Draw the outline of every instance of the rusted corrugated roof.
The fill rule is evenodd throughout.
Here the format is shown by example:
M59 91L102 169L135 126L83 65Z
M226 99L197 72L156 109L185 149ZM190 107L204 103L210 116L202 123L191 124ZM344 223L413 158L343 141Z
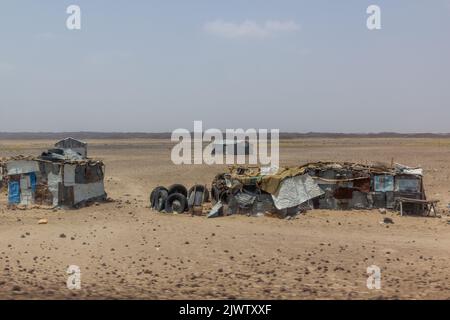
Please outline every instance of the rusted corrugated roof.
M52 161L48 160L45 160L39 157L31 156L18 155L16 156L7 157L0 159L0 163L6 164L7 162L14 161L33 161L49 163L75 164L83 165L84 164L94 165L98 164L102 165L104 164L102 160L94 159L71 160L56 160Z

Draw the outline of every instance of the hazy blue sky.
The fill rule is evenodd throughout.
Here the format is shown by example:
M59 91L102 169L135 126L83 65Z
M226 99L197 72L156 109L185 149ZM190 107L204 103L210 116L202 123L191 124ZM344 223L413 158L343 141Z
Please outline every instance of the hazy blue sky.
M171 131L177 128L193 129L193 120L204 120L204 128L278 128L283 131L372 132L388 131L409 132L450 132L450 0L418 1L367 1L233 0L211 1L206 0L176 1L103 1L99 0L43 1L1 0L0 8L0 131ZM71 4L80 5L82 12L82 30L72 32L66 28L66 7ZM370 31L366 28L366 7L374 3L381 7L382 30Z

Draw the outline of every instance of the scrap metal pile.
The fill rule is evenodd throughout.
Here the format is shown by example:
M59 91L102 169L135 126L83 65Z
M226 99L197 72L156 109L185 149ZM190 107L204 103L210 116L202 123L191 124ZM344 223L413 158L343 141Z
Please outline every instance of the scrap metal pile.
M213 207L208 213L208 217L236 214L261 215L270 213L283 217L295 215L309 209L320 209L343 210L380 208L395 209L398 199L412 199L425 200L426 196L423 188L422 173L422 168L412 168L397 164L389 166L381 164L367 165L353 163L317 162L296 167L276 168L271 168L243 166L235 166L229 167L229 172L218 174L214 179L211 186L211 200ZM157 191L162 193L162 197L155 197L155 190L151 199L153 208L158 208L156 202L160 199L170 211L170 192L170 188ZM425 209L424 205L417 203L411 203L402 208L410 214L422 214ZM196 202L198 207L207 201L208 190L205 186L200 196L201 201ZM192 193L183 191L184 197L190 199L191 205L194 200ZM184 211L192 207L185 203ZM188 202L182 199L181 204Z
M343 210L380 208L395 209L397 198L426 199L423 187L421 168L411 168L397 164L390 166L380 164L374 165L365 165L352 163L318 162L295 167L275 169L255 167L244 167L234 166L229 168L229 173L218 175L214 180L212 187L212 197L218 202L214 209L210 212L210 216L239 213L254 214L269 212L278 214L282 216L296 214L306 209L322 209ZM410 204L407 210L411 213L419 214L423 212L423 206Z

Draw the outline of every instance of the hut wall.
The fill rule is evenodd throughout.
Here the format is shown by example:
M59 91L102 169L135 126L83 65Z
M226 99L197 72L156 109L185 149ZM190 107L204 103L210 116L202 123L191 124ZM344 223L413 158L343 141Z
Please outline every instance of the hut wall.
M104 179L103 169L100 164L91 165L89 164L66 164L64 167L64 186L63 184L64 191L62 195L61 205L73 206L86 201L106 196L103 179Z

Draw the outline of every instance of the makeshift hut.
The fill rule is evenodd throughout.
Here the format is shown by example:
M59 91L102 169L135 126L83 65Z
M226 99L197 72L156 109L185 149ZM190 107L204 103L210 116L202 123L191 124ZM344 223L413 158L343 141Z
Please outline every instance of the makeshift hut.
M411 168L400 165L389 166L380 164L372 165L365 165L352 163L319 162L303 165L298 167L280 168L271 171L266 168L234 166L230 168L229 173L219 174L212 183L212 198L224 206L228 213L254 213L268 211L286 214L308 208L339 210L383 208L394 209L399 199L408 199L425 200L426 196L423 185L421 168ZM404 210L416 214L423 213L426 206L418 201L405 204Z
M77 207L89 201L106 199L106 194L104 188L104 165L102 161L83 158L80 154L69 149L52 149L38 157L25 157L21 156L11 158L6 161L6 174L8 178L8 203L11 205L23 205L28 206L33 204L68 207Z

